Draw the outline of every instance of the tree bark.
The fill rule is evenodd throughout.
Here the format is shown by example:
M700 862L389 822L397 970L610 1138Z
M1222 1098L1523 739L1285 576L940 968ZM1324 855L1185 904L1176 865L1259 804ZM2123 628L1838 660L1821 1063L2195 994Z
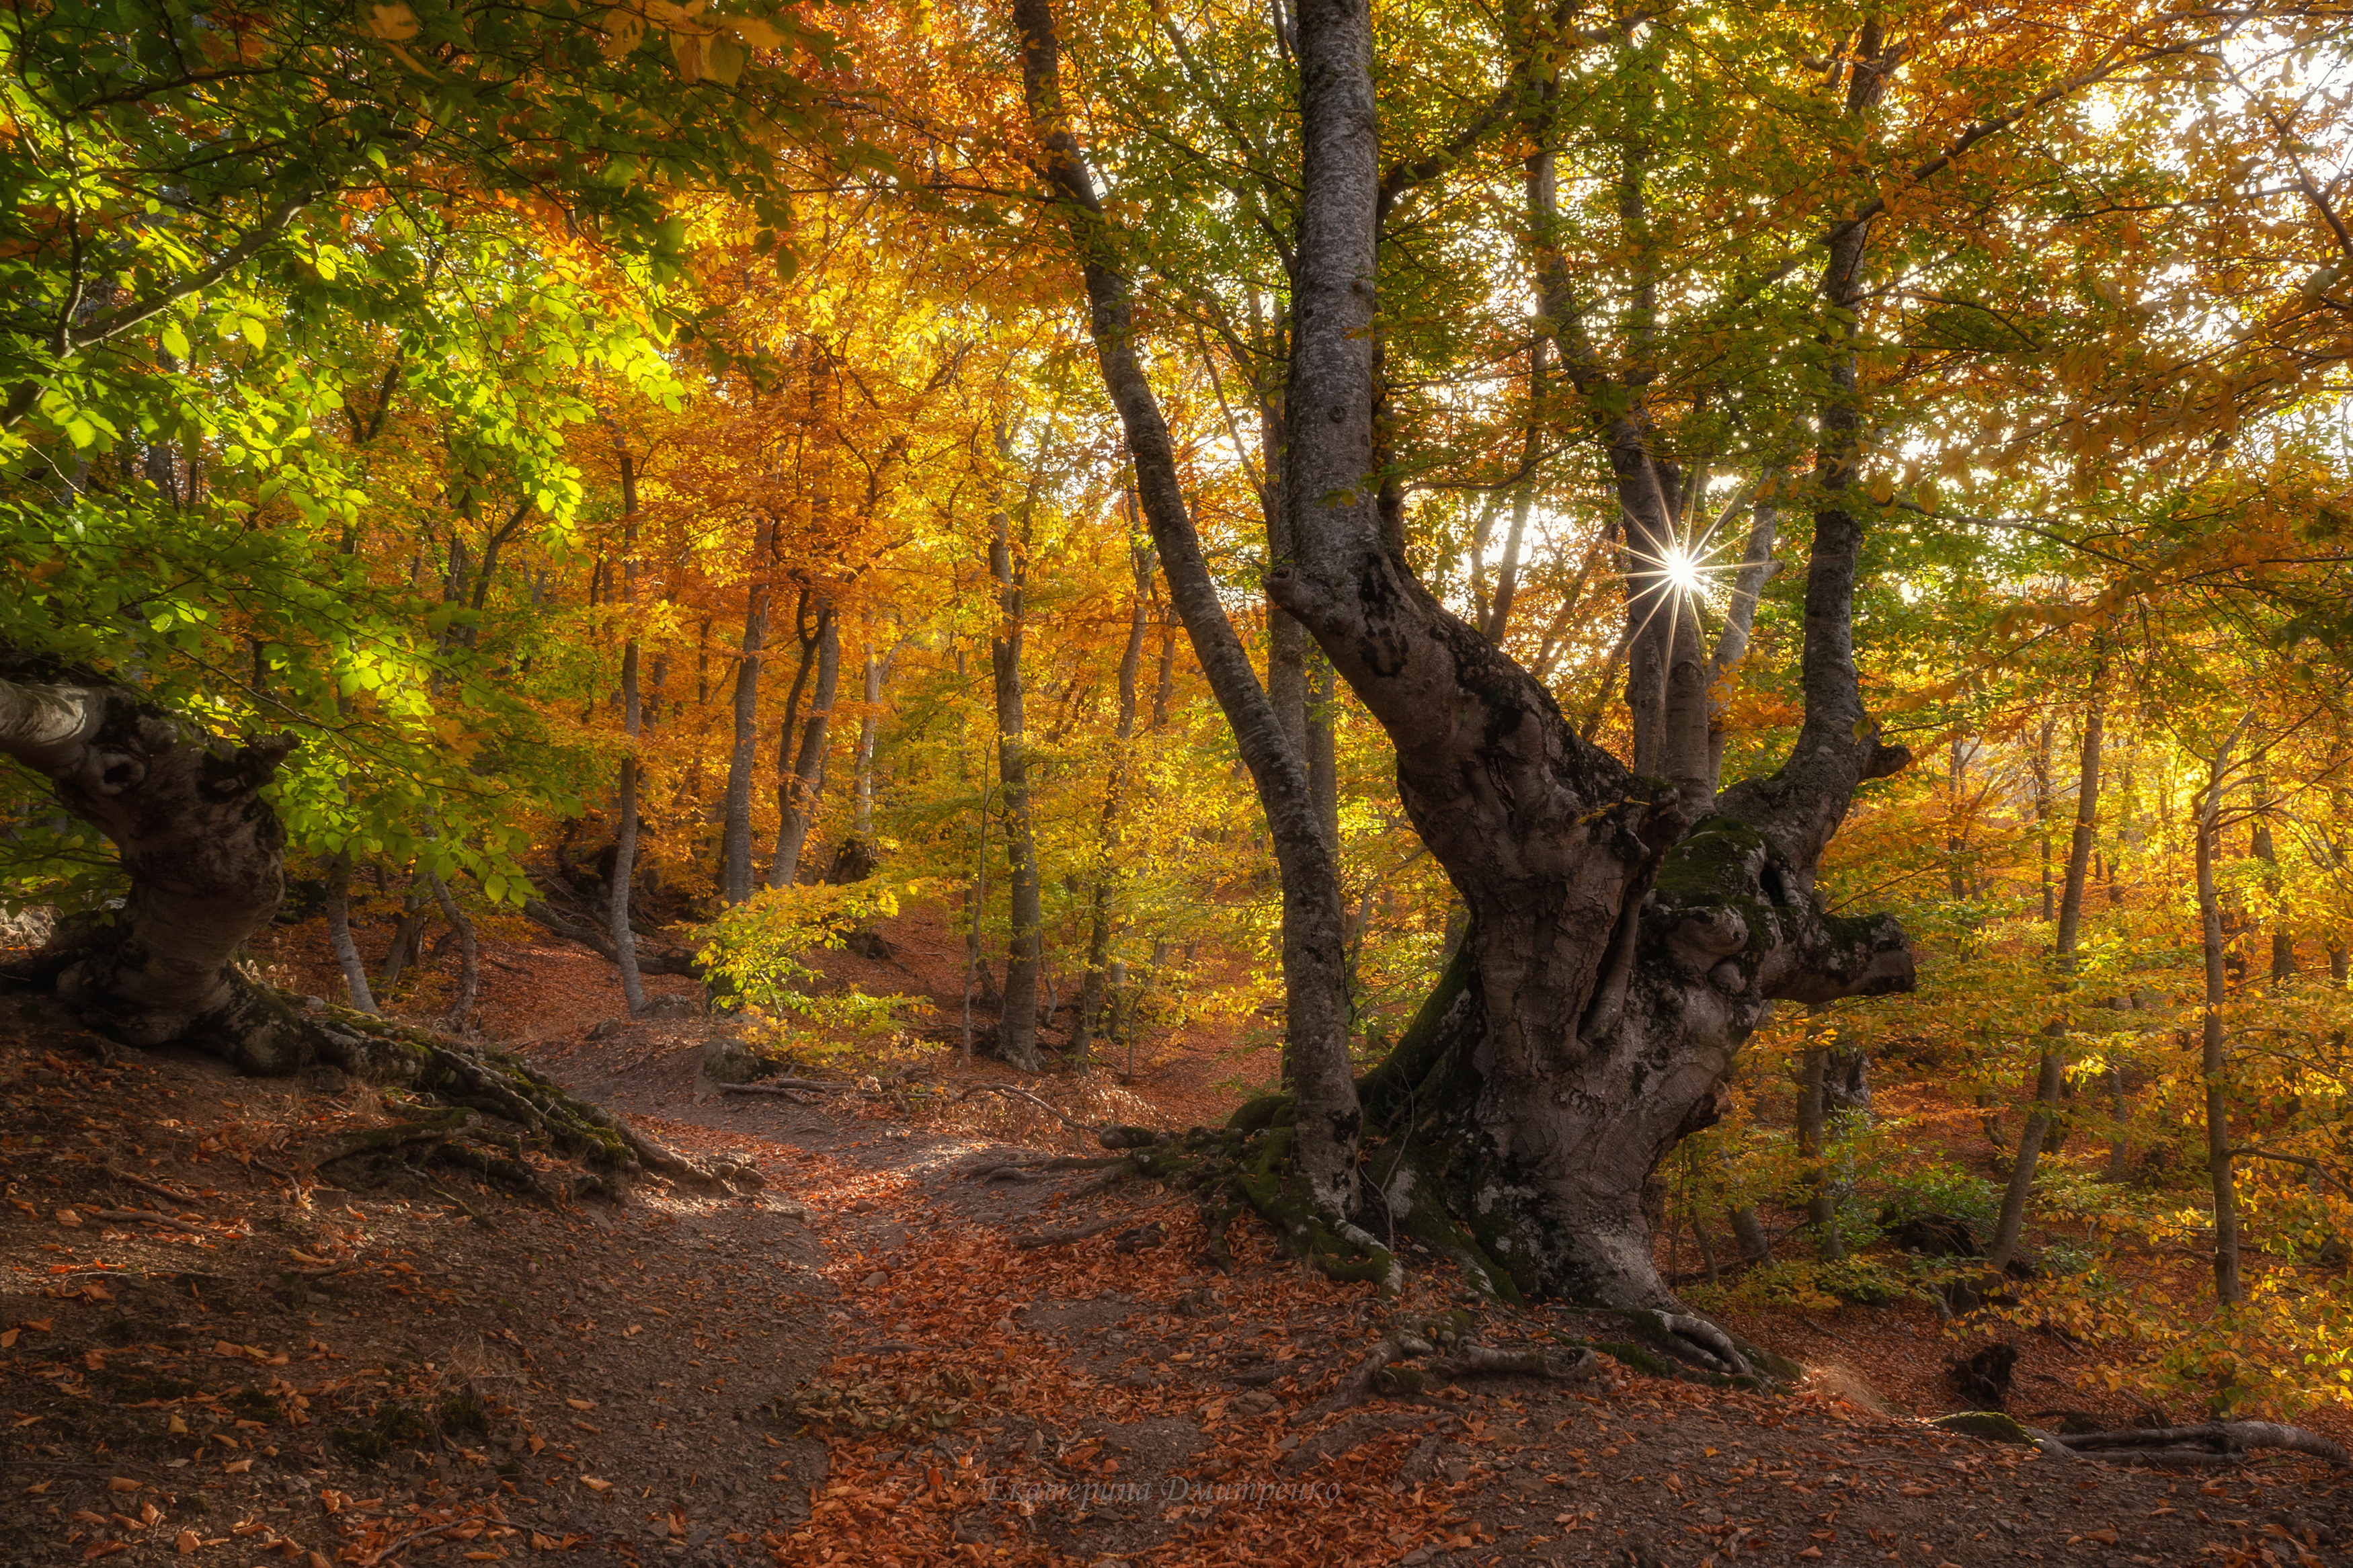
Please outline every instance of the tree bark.
M2252 779L2252 808L2254 814L2250 838L2251 852L2264 867L2263 880L2269 916L2271 961L2270 974L2274 983L2292 978L2296 971L2294 938L2280 903L2282 887L2276 849L2268 813L2271 803L2264 773L2258 768Z
M2252 710L2213 752L2196 812L2196 884L2200 917L2204 987L2201 1028L2201 1070L2205 1082L2205 1114L2209 1172L2213 1205L2213 1268L2218 1300L2226 1306L2242 1302L2237 1205L2230 1137L2226 1045L2221 1010L2227 998L2227 976L2220 897L2215 876L2215 859L2219 846L2221 800L2236 742L2252 717Z
M2068 988L2075 963L2080 921L2092 850L2098 822L2100 774L2104 728L2104 698L2097 674L2084 719L2074 824L2057 917L2053 957L2063 991ZM1988 1267L1998 1271L2008 1266L2017 1247L2040 1156L2055 1120L2063 1083L2063 1023L2054 1021L2044 1033L2045 1043L2039 1058L2034 1098L2011 1169L1995 1233L1987 1253Z
M614 866L608 890L607 926L615 949L627 1006L633 1016L646 1010L647 997L638 963L630 909L638 845L639 769L637 748L642 723L638 672L639 643L632 624L623 649L620 680L626 748L619 769ZM638 525L638 493L634 461L625 447L617 451L625 531L623 573L625 613L633 616L636 594L635 548Z
M725 904L738 904L750 897L756 881L752 842L751 801L756 758L759 681L769 593L767 583L756 579L748 589L744 627L733 694L733 737L723 810L722 864L719 892ZM754 559L765 565L775 548L776 523L765 520L759 526L754 548Z
M480 972L479 942L472 924L439 875L428 874L431 891L459 942L460 952L460 969L458 995L447 1016L449 1028L463 1035L471 1033L470 1020L479 990Z
M1132 541L1130 553L1134 581L1128 633L1118 669L1119 703L1113 760L1109 769L1098 830L1097 864L1090 894L1091 916L1085 969L1071 1044L1071 1057L1082 1062L1090 1050L1104 997L1112 923L1111 892L1119 824L1132 765L1132 745L1136 725L1141 658L1148 620L1148 591L1154 564L1149 545L1139 536Z
M865 658L861 693L862 708L854 765L852 834L871 850L873 840L874 764L881 697L892 665L906 639L902 638L878 659L870 647Z
M1006 840L1009 910L1007 966L999 1015L998 1048L1004 1061L1028 1072L1043 1070L1038 1042L1037 993L1041 955L1042 915L1038 865L1028 778L1021 663L1023 648L1027 559L1013 551L1009 520L1001 510L994 517L989 549L989 569L997 587L999 618L991 650L997 735L1000 804Z
M1298 566L1276 573L1270 592L1305 624L1398 749L1400 795L1418 829L1470 906L1472 927L1455 964L1395 1054L1359 1088L1367 1117L1409 1120L1415 1146L1438 1150L1493 1268L1526 1289L1624 1305L1671 1301L1654 1269L1641 1194L1666 1150L1715 1118L1730 1055L1776 998L1811 1003L1908 988L1914 971L1909 944L1892 920L1829 918L1810 896L1816 868L1860 781L1895 771L1909 754L1880 743L1862 703L1852 652L1852 605L1863 526L1854 509L1862 426L1855 348L1867 223L1833 230L1823 282L1830 387L1821 404L1803 658L1806 721L1784 767L1725 791L1713 816L1693 818L1706 792L1705 708L1694 645L1669 640L1670 710L1699 740L1658 742L1697 789L1644 780L1569 731L1546 691L1405 574L1384 545L1366 500L1366 386L1374 314L1371 207L1375 162L1368 16L1356 0L1334 0L1300 14L1304 167L1291 407ZM1650 491L1644 528L1664 528L1676 517L1656 464L1636 463L1638 430L1610 435L1622 505Z
M1807 1215L1815 1230L1816 1244L1821 1257L1834 1261L1846 1256L1837 1220L1837 1205L1832 1176L1823 1161L1828 1117L1825 1087L1830 1050L1826 1045L1810 1046L1802 1055L1797 1112L1797 1133L1800 1156L1809 1162L1802 1178L1808 1189Z
M779 832L768 881L772 887L791 887L798 879L801 858L821 802L826 779L830 720L838 691L839 663L839 617L832 604L822 605L815 635L815 681L807 711L800 725L799 742L790 768L779 782ZM786 724L789 734L791 719L788 710Z
M92 1026L125 1044L152 1047L182 1040L215 1051L246 1071L278 1073L300 1065L300 1031L284 1027L231 962L247 935L275 910L282 892L283 830L259 793L297 743L291 736L265 736L239 745L206 737L122 688L94 679L0 672L0 752L47 779L64 809L100 828L118 847L132 889L111 925L59 950L55 988Z
M349 1004L355 1010L372 1015L378 1013L364 963L353 940L349 921L349 893L352 862L347 851L338 854L330 868L326 914L331 942L346 982Z
M1025 100L1047 184L1058 202L1081 257L1092 337L1107 391L1119 413L1137 476L1139 497L1175 606L1256 785L1272 837L1283 888L1282 953L1286 997L1285 1077L1296 1097L1295 1167L1316 1207L1345 1215L1355 1205L1356 1145L1362 1123L1348 1057L1338 882L1334 848L1318 825L1306 765L1286 742L1282 721L1257 679L1207 565L1184 495L1173 440L1136 352L1130 288L1062 100L1059 43L1050 0L1013 0L1012 14L1020 39ZM1355 389L1366 412L1358 433L1369 450L1368 384ZM1369 246L1370 205L1362 213ZM1155 703L1155 721L1165 715L1166 700ZM1294 479L1288 494L1309 493ZM1291 418L1301 405L1286 395Z

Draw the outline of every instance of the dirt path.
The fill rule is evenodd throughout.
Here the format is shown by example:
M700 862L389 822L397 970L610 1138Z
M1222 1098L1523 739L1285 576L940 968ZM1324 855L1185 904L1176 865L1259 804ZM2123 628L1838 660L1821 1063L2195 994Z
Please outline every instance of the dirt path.
M1507 1345L1623 1334L1592 1318L1482 1311L1426 1276L1399 1304L1312 1278L1275 1257L1262 1227L1236 1225L1232 1276L1195 1261L1205 1237L1191 1205L1142 1184L1082 1196L1092 1173L992 1183L968 1173L1007 1152L975 1138L772 1099L696 1100L691 1032L642 1027L534 1045L540 1064L691 1152L726 1150L760 1166L770 1185L749 1201L643 1190L626 1205L552 1211L445 1185L339 1192L301 1173L326 1136L391 1116L377 1093L331 1084L254 1083L181 1052L95 1068L72 1030L31 1012L0 1027L0 1351L8 1563L449 1563L534 1558L581 1563L1531 1563L2336 1562L2349 1522L2338 1485L2306 1461L2268 1461L2215 1478L2063 1465L1865 1413L1814 1384L1787 1396L1719 1392L1616 1369L1577 1384L1497 1379L1302 1420L1396 1317L1425 1323L1461 1306L1474 1337ZM1103 1219L1107 1228L1070 1245L1022 1247L1021 1238Z

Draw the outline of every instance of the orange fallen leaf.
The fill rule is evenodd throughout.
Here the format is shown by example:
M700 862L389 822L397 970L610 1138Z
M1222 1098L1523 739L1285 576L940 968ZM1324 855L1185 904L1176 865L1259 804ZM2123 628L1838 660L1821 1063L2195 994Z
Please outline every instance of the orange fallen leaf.
M586 1476L583 1476L579 1478L581 1483L594 1491L601 1493L610 1489L614 1484L607 1480Z
M586 1411L596 1408L596 1401L584 1399L568 1397L565 1402L575 1410Z
M127 1543L117 1539L94 1543L84 1551L81 1560L89 1561L127 1550Z
M254 1462L251 1457L227 1462L223 1468L224 1473L234 1474L242 1474L250 1470Z
M111 1477L106 1483L107 1490L114 1492L134 1492L141 1489L142 1483L134 1479L120 1477Z
M69 1227L79 1227L83 1222L79 1215L70 1208L59 1208L56 1214L56 1221L58 1225ZM85 1553L85 1557L96 1554L97 1549L93 1548L92 1552Z
M184 1529L175 1539L174 1545L177 1552L184 1554L192 1553L198 1550L201 1543L196 1532L191 1529Z

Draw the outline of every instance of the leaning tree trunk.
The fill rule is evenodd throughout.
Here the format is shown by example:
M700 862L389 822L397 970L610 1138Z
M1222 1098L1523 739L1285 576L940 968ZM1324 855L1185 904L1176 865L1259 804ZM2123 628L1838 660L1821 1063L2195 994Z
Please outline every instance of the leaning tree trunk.
M1361 1120L1348 1052L1345 959L1335 842L1322 825L1309 762L1289 744L1283 721L1257 679L1230 620L1193 523L1171 435L1138 352L1131 289L1089 166L1074 134L1059 80L1060 47L1050 0L1013 0L1011 10L1019 38L1025 104L1040 153L1040 172L1079 251L1098 364L1135 465L1139 500L1176 611L1259 794L1275 850L1283 896L1282 951L1285 992L1284 1071L1297 1110L1288 1134L1297 1155L1293 1166L1314 1208L1328 1218L1352 1209L1357 1195L1356 1162ZM1172 690L1171 644L1165 640L1152 719L1155 729L1166 720Z
M236 964L237 950L276 910L282 893L284 831L261 792L297 743L291 736L265 736L238 744L207 736L102 677L50 668L31 673L0 667L0 754L47 778L65 809L99 827L116 846L131 890L112 923L70 930L10 977L49 984L92 1030L129 1046L185 1045L215 1054L248 1075L284 1075L322 1062L372 1082L400 1083L448 1107L436 1131L455 1134L471 1127L467 1111L503 1120L605 1172L758 1185L756 1173L731 1166L712 1170L678 1157L601 1109L575 1099L512 1058L345 1010L306 1015ZM547 1196L533 1173L511 1161L485 1170Z
M1780 772L1726 789L1706 816L1695 809L1708 792L1704 657L1677 631L1662 642L1658 758L1686 786L1639 776L1571 731L1545 688L1434 599L1384 546L1371 500L1369 397L1377 154L1369 16L1362 5L1337 0L1299 13L1305 167L1294 291L1299 323L1290 394L1297 563L1271 574L1269 593L1307 627L1396 745L1402 802L1470 908L1472 926L1446 978L1391 1058L1360 1087L1366 1117L1398 1134L1389 1148L1419 1152L1409 1173L1392 1152L1375 1167L1403 1227L1444 1232L1504 1289L1511 1287L1623 1305L1672 1300L1655 1270L1642 1194L1672 1143L1717 1118L1731 1055L1778 999L1811 1003L1906 989L1914 979L1910 943L1892 919L1830 917L1812 894L1817 866L1860 781L1899 769L1909 753L1881 744L1861 700L1852 648L1852 603L1863 528L1857 494L1862 425L1853 343L1867 225L1832 230L1824 285L1831 384L1820 407L1813 545L1806 586L1802 731ZM1653 496L1642 528L1671 522L1674 510ZM1612 431L1612 460L1628 456L1634 432Z

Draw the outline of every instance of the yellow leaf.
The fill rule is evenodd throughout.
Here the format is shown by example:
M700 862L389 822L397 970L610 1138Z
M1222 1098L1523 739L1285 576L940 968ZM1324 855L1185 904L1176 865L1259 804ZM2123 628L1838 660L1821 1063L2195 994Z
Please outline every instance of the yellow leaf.
M786 36L771 23L762 18L727 16L713 18L748 47L757 48L775 48L784 46Z
M1893 478L1883 475L1873 478L1868 487L1868 493L1874 503L1884 506L1893 500L1895 488Z
M702 40L702 74L706 79L732 87L736 83L748 58L748 50L742 45L729 38L715 37Z
M415 37L420 30L420 25L408 4L373 5L369 30L374 36L388 42L404 42Z
M603 38L599 46L601 54L608 60L619 58L632 51L642 39L645 29L643 18L632 11L617 7L606 12L602 19Z

